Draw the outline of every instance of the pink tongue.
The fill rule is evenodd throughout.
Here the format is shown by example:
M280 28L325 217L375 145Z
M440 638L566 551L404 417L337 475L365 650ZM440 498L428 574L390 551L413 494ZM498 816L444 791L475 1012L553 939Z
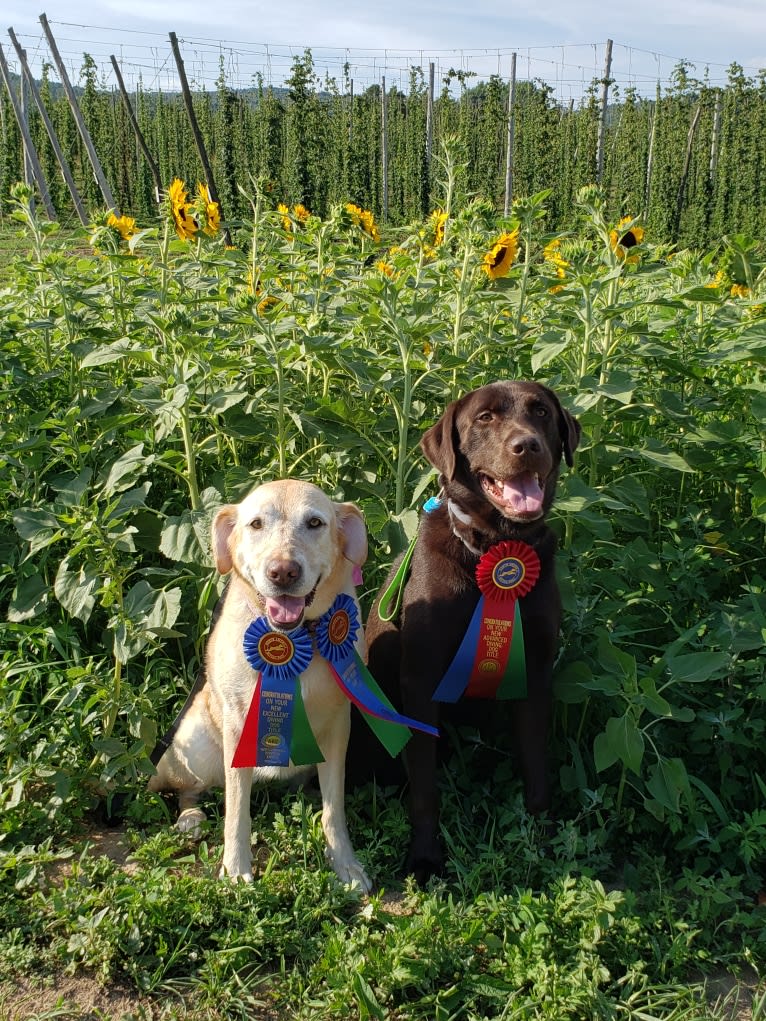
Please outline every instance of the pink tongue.
M300 619L305 608L305 597L300 597L285 595L274 598L265 598L266 610L269 617L273 622L282 625L296 624Z
M542 510L544 494L543 488L539 484L535 476L529 474L516 477L512 480L503 482L502 487L503 494L502 498L504 503L508 504L514 512L523 513L538 513Z

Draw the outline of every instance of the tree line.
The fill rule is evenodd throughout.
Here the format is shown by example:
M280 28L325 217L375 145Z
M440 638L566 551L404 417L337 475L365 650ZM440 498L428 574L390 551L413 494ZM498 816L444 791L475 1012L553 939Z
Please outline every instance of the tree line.
M442 140L450 136L462 150L460 193L483 195L502 212L505 196L510 84L497 75L473 85L465 72L449 70L433 98L430 153L427 129L429 87L423 68L411 68L408 89L374 85L356 95L346 68L342 79L319 78L309 49L294 62L284 89L274 89L257 80L253 89L236 90L227 83L222 60L215 91L199 90L193 94L194 110L208 150L224 216L231 223L248 216L254 178L265 184L276 202L299 203L323 218L335 203L353 201L393 225L418 221L445 202L439 155ZM705 248L724 235L743 232L759 238L766 227L766 191L763 186L766 157L761 141L766 135L766 71L753 79L732 63L723 89L693 76L691 66L681 62L653 98L641 97L632 89L613 95L606 116L601 184L613 219L639 216L652 240ZM578 189L596 180L600 82L594 81L579 104L560 105L547 84L539 80L518 82L513 106L513 198L551 189L546 227L564 231L573 224ZM92 57L85 53L80 76L80 105L119 209L145 224L157 217L157 204L151 175L118 92L107 88ZM175 177L198 181L202 176L190 123L180 94L148 92L139 86L132 98L137 119L167 187ZM50 78L51 67L46 64L39 89L88 211L95 215L104 205L65 97ZM6 92L0 94L0 214L8 212L10 186L23 175L23 142ZM72 215L72 204L38 111L31 109L28 120L54 205L63 221ZM384 142L382 108L385 99L386 178L383 173Z

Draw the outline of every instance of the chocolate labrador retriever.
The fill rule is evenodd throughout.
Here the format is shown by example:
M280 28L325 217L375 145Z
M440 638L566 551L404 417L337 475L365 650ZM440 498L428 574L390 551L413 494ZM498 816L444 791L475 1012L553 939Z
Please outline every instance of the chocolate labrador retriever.
M477 389L449 405L440 419L422 436L421 450L440 474L441 498L437 508L422 516L398 620L381 620L379 596L370 614L366 632L371 673L407 715L437 725L443 709L432 695L454 658L480 597L475 571L481 555L503 540L519 540L533 549L539 559L540 576L529 593L520 601L527 675L526 698L508 703L523 778L526 806L531 813L543 813L549 806L546 749L551 701L552 673L560 622L560 599L554 571L556 538L544 519L553 501L562 454L569 466L580 437L580 425L561 405L553 391L535 382L498 381ZM407 869L421 883L442 869L437 778L437 741L415 732L404 751L409 783L411 838ZM462 698L455 707L460 718ZM395 565L381 595L396 571Z

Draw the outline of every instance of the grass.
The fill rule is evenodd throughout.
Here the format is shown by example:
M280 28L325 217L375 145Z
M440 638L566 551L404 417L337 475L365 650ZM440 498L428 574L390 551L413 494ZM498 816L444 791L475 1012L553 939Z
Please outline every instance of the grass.
M726 911L705 927L686 894L676 888L670 864L652 858L639 846L627 854L616 835L600 830L595 816L544 827L525 816L516 784L489 806L479 778L469 769L458 789L446 785L444 831L450 856L446 877L422 892L398 876L407 835L399 792L364 788L349 798L349 824L361 861L382 887L367 900L340 885L324 863L317 794L258 790L253 801L253 829L258 873L252 886L218 880L222 822L214 815L202 842L196 846L167 827L157 797L141 792L128 807L129 822L115 834L97 830L4 858L4 930L0 947L0 975L7 984L20 973L55 983L59 975L82 975L84 990L95 980L132 998L129 1018L470 1018L589 1018L594 1017L723 1019L731 1017L732 1003L745 1003L745 986L711 1000L699 975L735 974L758 962L747 948L746 928ZM86 1017L58 1006L63 1013L37 1016Z

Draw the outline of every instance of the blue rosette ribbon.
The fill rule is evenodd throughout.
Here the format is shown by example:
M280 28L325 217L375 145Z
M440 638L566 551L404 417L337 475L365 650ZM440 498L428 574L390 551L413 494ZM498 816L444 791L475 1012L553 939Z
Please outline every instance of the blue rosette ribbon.
M290 762L299 765L323 761L309 724L301 694L299 676L310 664L314 651L311 637L304 626L289 632L273 631L266 617L259 617L247 627L243 640L243 650L248 663L258 674L252 700L232 762L232 767L265 766L287 766Z
M316 630L317 650L326 659L337 684L346 696L362 713L364 719L390 754L395 757L411 737L410 728L421 730L433 736L438 736L438 729L398 713L380 688L355 650L355 638L360 625L356 605L352 597L342 593L336 599L330 610L320 618Z
M361 626L355 599L342 592L328 611L319 618L312 633L304 626L289 632L273 631L266 617L259 617L247 627L243 640L243 650L248 663L258 674L252 700L232 762L233 767L302 765L324 761L311 729L301 695L300 674L308 668L315 650L327 663L332 676L347 698L361 710L364 719L390 754L395 757L411 737L411 727L438 737L438 729L402 715L396 711L357 653L354 645Z

